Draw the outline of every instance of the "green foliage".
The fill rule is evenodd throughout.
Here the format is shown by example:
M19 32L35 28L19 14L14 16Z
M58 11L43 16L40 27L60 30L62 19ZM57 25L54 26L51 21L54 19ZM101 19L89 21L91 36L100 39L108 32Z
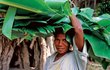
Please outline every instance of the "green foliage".
M110 32L106 30L107 27L110 27L109 24L110 26L110 23L108 17L108 16L101 18L101 20L98 19L98 21L96 18L94 22L93 15L87 15L89 14L93 14L93 11L89 13L88 12L89 11L91 11L91 9L89 8L87 8L85 9L82 11L80 11L82 12L78 14L79 19L82 20L80 21L84 23L81 25L85 26L83 27L85 32L85 37L89 42L90 43L95 54L95 55L109 59L110 59L109 54L108 55L105 53L101 53L103 52L107 52L107 49L109 53L110 51L110 43L109 45L110 40L109 35L110 37ZM100 48L101 50L102 51L98 51ZM86 12L87 9L89 10ZM104 49L101 49L102 47ZM86 32L89 31L91 32ZM100 18L99 16L98 18ZM85 27L86 25L86 29ZM100 42L100 46L99 44Z
M110 8L110 1L108 0L104 1L106 0L103 0L98 3L99 12L100 10L99 15L100 15L104 13L109 13L110 15L110 10L109 12Z
M104 68L105 70L106 68L107 67L109 62L105 61L104 58L109 59L110 59L109 55L110 56L109 52L110 54L110 42L109 44L110 40L110 30L109 32L110 24L110 19L109 21L110 15L108 14L104 14L98 17L93 17L93 15L87 15L89 14L93 14L93 12L88 13L87 11L86 13L87 8L85 9L83 10L85 11L80 11L82 12L77 15L81 22L84 30L84 34L85 40L87 40L91 46L94 54L95 54L95 58L94 59L100 62ZM96 56L101 57L99 58L102 58L97 60ZM90 10L92 9L88 8L89 11L92 11Z
M4 20L4 23L2 29L2 33L6 35L10 40L11 38L12 28L14 20L14 19L16 12L16 8L13 7L9 7L8 11L7 12L6 16Z
M31 1L23 0L24 1L16 0L17 1L11 0L0 0L0 4L1 12L3 12L3 10L4 10L6 14L5 19L3 17L4 21L5 22L0 22L3 23L2 32L2 33L10 39L14 39L17 38L17 35L12 32L17 32L17 31L21 33L27 33L33 36L37 35L39 36L43 36L45 37L53 33L55 29L55 27L62 25L61 26L63 25L61 24L54 24L56 21L56 23L61 19L64 17L68 18L65 16L71 15L70 5L68 0L60 0L62 1L56 0L57 1L51 0L35 0ZM17 10L11 10L7 11L8 7L10 7L10 6ZM22 35L23 36L18 36L18 38L24 36ZM61 21L60 21L61 23L63 22ZM57 7L56 5L57 3ZM9 21L10 20L12 21Z

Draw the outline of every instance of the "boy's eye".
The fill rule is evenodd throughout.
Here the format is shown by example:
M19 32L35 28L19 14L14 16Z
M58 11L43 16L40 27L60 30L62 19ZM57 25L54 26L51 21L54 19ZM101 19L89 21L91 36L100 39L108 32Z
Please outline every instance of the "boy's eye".
M66 39L63 39L64 42L67 42Z
M59 41L59 39L55 39L55 41Z

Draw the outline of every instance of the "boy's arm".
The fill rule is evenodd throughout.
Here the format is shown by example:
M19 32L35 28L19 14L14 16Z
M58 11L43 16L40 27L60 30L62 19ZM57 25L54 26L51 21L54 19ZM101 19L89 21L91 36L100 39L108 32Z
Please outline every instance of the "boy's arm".
M75 32L75 43L78 48L79 51L82 51L84 43L84 38L83 37L84 33L83 35L83 30L81 25L79 21L75 15L73 14L74 15L70 16L71 23L74 28Z

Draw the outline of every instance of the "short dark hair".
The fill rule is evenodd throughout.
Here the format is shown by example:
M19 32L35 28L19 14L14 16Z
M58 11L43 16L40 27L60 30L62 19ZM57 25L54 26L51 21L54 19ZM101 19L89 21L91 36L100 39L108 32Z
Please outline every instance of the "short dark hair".
M55 32L53 33L55 38L56 38L58 34L64 34L63 30L60 26L59 28L55 28Z

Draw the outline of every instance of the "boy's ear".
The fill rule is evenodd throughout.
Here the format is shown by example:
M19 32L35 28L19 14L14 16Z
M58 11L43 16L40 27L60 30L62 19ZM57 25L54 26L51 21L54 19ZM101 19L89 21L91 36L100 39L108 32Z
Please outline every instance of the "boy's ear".
M66 33L66 39L69 43L73 45L73 41L72 43L73 39L75 33L73 28L69 29Z
M69 50L72 51L74 50L72 49L74 49L72 45L70 45Z

